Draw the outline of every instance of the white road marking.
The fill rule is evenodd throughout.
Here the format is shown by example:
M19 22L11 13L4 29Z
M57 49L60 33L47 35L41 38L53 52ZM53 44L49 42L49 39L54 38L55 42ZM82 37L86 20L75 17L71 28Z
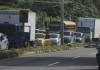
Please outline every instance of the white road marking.
M95 53L90 53L92 54L88 54L91 55L97 54Z
M46 66L52 66L60 63L61 62L57 62L53 63Z
M72 59L80 58L82 56L75 56L77 57L73 57Z

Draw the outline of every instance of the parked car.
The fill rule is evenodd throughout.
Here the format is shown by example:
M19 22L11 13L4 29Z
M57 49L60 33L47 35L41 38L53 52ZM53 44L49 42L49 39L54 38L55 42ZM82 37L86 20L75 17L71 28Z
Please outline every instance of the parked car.
M75 42L83 42L84 41L84 37L83 33L79 32L73 32L73 36L75 37Z
M72 31L64 31L64 43L70 43L74 42L74 38L73 33Z
M40 46L44 46L51 45L51 40L49 39L45 39L45 36L47 36L43 33L36 33L36 37L35 42L34 40L35 45Z
M100 41L96 43L96 48L98 51L96 55L97 62L98 66L98 70L100 70Z
M2 33L0 33L0 50L3 50L8 49L9 43L7 37L8 36Z
M50 38L52 42L52 45L61 45L61 39L60 34L56 33L50 33Z
M42 33L35 33L35 39L40 38L45 38L46 34Z

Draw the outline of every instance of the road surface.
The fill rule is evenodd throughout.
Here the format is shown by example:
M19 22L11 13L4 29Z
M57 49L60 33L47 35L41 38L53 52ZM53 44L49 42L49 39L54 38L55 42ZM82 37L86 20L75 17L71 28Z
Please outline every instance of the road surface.
M16 58L8 59L4 60L0 60L0 70L97 70L97 65L95 56L97 52L98 51L94 48L80 48L71 50L64 51L52 52L48 53L38 54L27 55Z

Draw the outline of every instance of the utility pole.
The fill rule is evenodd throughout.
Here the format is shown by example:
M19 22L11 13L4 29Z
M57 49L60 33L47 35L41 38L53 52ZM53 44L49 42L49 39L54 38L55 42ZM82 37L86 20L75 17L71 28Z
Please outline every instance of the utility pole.
M64 25L63 21L64 15L64 0L61 0L61 45L63 45L64 41L63 37L64 33L63 34L64 29Z

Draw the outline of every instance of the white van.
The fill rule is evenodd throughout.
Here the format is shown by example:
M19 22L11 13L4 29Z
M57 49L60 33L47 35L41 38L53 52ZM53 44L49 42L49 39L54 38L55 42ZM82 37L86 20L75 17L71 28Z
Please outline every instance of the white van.
M0 33L0 50L3 50L8 49L9 43L6 35L2 33Z

